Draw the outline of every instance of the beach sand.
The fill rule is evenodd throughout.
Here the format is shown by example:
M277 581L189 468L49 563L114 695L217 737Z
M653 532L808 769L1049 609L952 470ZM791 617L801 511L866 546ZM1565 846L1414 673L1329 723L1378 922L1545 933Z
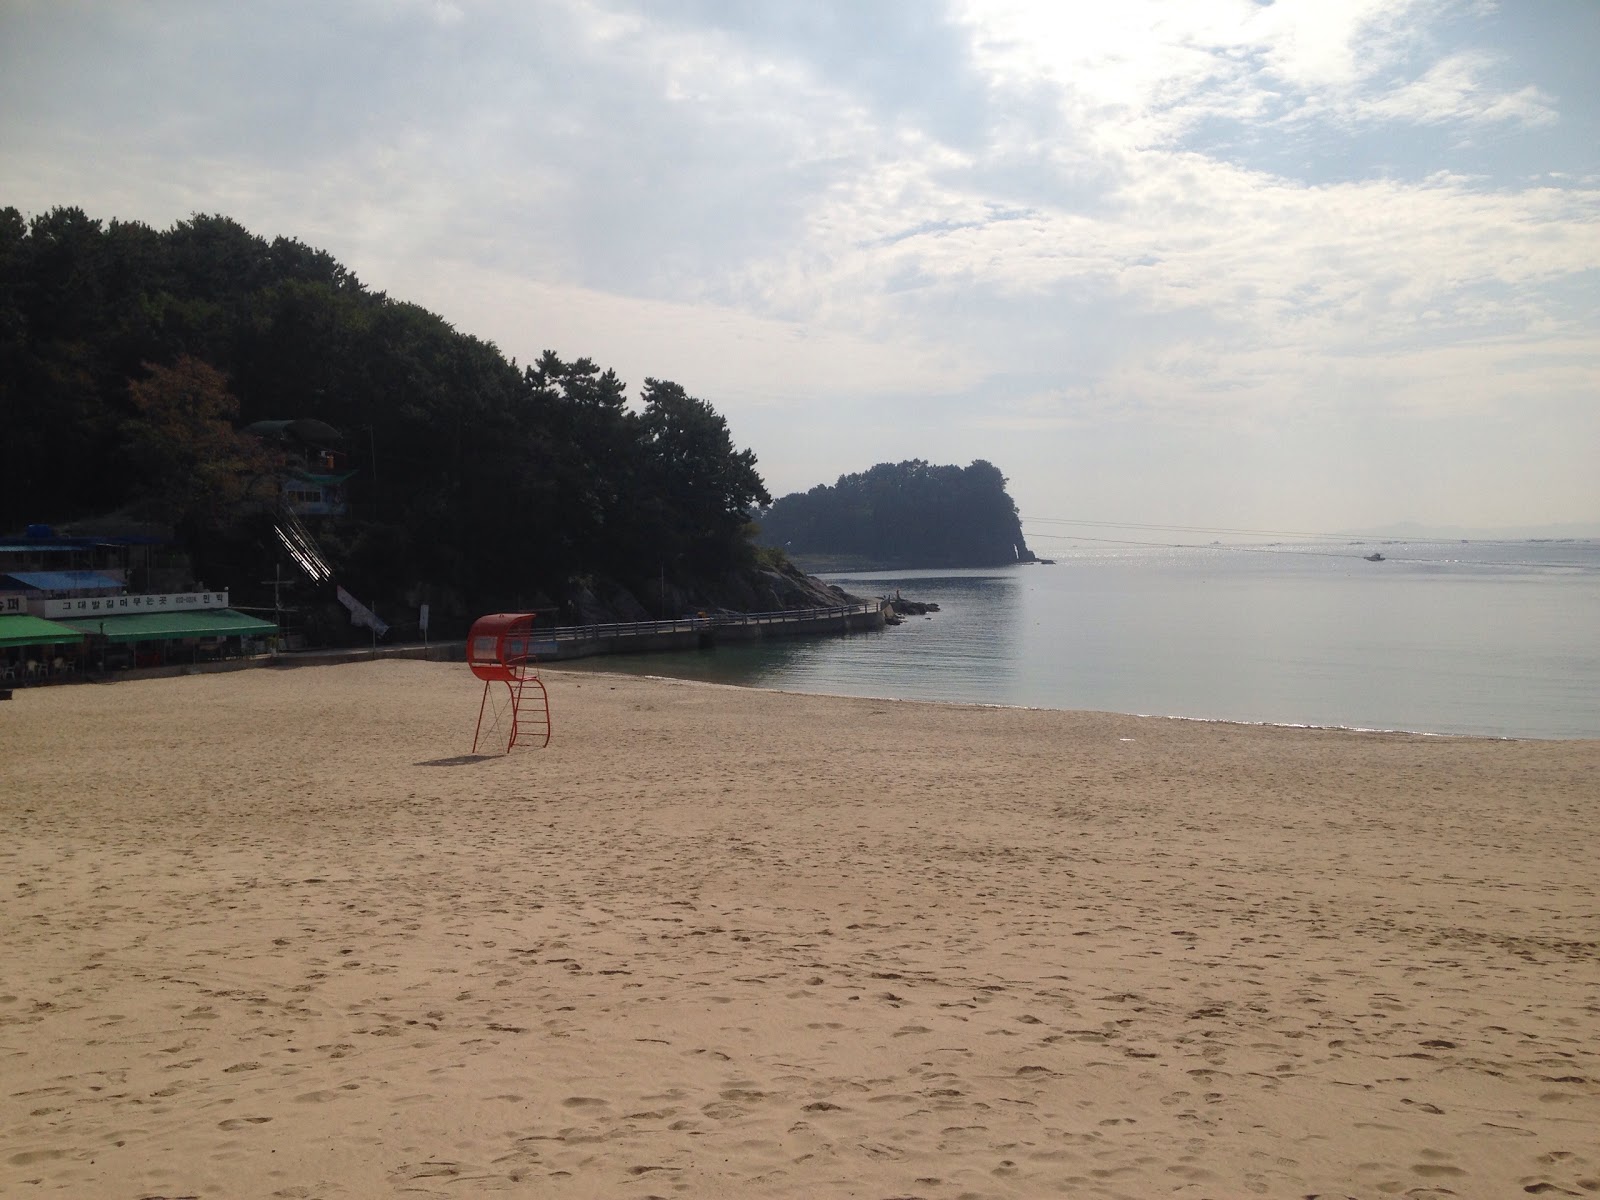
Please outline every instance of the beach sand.
M614 1197L1441 1196L1600 1194L1600 743L1461 740L788 695L593 673L548 671L555 732L549 748L470 756L480 686L461 665L385 661L28 690L0 708L0 1195L89 1197L600 1196Z

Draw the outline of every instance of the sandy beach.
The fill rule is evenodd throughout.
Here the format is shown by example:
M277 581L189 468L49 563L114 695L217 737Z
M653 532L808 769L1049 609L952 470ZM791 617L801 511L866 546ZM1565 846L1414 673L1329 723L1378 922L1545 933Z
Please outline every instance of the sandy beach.
M462 665L382 662L33 689L0 706L0 1195L128 1198L421 1196L792 1197L1508 1196L1600 1193L1600 743L1461 740L788 695L584 672L547 671L555 734L549 748L470 756L480 686Z

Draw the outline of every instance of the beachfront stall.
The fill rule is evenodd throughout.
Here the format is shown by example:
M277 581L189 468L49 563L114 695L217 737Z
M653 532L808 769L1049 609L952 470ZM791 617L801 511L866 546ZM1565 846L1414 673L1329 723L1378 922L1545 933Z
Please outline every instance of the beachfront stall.
M43 682L52 676L75 671L81 659L84 636L78 629L25 613L0 613L0 684Z
M62 622L88 639L88 657L98 670L161 666L175 663L184 664L242 655L251 641L267 639L277 633L275 624L225 608L220 609L106 614L68 619Z

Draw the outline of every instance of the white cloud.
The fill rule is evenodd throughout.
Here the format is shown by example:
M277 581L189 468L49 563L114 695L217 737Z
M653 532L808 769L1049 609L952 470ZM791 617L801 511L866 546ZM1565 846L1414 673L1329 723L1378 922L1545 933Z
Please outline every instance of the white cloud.
M1114 6L1061 5L1035 0L967 0L958 11L974 32L977 58L1001 88L1048 85L1058 89L1061 104L1089 139L1127 151L1171 144L1208 117L1250 122L1286 107L1296 121L1330 117L1427 123L1501 121L1541 125L1555 119L1551 99L1535 86L1497 88L1490 80L1497 58L1481 48L1446 56L1411 75L1413 60L1426 60L1425 32L1434 20L1466 5L1443 0L1205 0L1173 6L1160 0L1129 0Z
M586 356L614 368L636 391L646 375L673 379L725 409L805 402L809 399L876 392L960 390L976 382L950 347L919 340L914 334L896 339L866 338L837 329L765 318L735 309L626 297L606 292L530 281L521 276L465 262L420 274L400 261L392 261L382 282L399 294L416 298L463 330L472 332L526 363L548 348L568 358Z
M1391 68L1399 61L1427 19L1428 11L1446 7L1435 0L1274 0L1272 4L1256 5L1247 22L1251 43L1262 50L1273 76L1303 91L1348 90Z
M1351 115L1367 120L1403 120L1419 124L1460 123L1509 123L1531 126L1551 124L1558 118L1551 99L1532 84L1510 92L1495 89L1486 81L1494 62L1490 55L1476 50L1453 55L1432 65L1423 75L1391 90L1348 102L1344 107Z
M719 6L683 1L413 3L303 9L303 27L246 9L116 8L93 20L73 7L35 6L0 53L0 132L12 202L35 213L57 202L163 226L197 211L223 211L267 237L285 233L328 249L374 286L425 305L525 361L546 347L613 366L636 387L646 373L678 379L783 448L754 447L796 484L863 467L870 448L895 458L937 447L1042 456L1041 440L1159 427L1223 436L1295 418L1487 422L1541 394L1569 397L1600 379L1592 328L1600 254L1600 190L1592 150L1571 151L1594 121L1594 96L1554 84L1541 59L1482 33L1520 14L1460 0L1127 1L1110 6L971 0L946 28L932 6ZM849 425L851 436L827 445L818 430Z

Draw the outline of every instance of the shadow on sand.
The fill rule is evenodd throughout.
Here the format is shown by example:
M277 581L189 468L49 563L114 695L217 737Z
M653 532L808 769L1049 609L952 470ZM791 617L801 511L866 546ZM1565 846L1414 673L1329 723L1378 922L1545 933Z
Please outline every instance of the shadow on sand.
M449 757L419 762L413 765L425 767L446 767L464 765L496 760L506 756L502 754L465 754Z

